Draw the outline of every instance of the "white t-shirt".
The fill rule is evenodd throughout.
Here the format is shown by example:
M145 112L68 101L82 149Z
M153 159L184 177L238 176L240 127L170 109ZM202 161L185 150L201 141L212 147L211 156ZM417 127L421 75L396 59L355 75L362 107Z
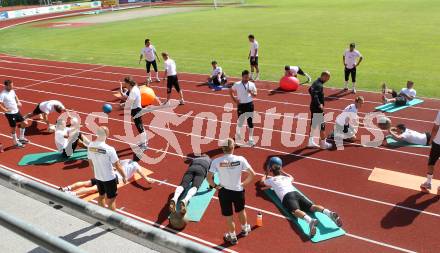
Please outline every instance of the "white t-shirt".
M295 189L292 184L292 180L291 178L287 176L279 175L280 176L276 176L268 178L264 181L265 184L270 186L275 192L279 199L280 199L282 202L284 197L287 193L295 191Z
M68 138L64 137L69 133L69 128L66 128L62 130L57 129L54 134L55 140L55 144L57 148L58 151L61 152L67 147L68 143Z
M146 47L142 48L141 53L147 61L152 62L156 59L155 54L156 50L154 46L152 45L148 46L150 47Z
M14 114L19 112L18 106L16 100L16 94L14 90L9 91L3 90L0 94L0 102L4 104L4 105L9 111L5 113L10 114Z
M299 67L297 66L290 66L289 69L290 73L295 76L296 76L299 70Z
M125 173L126 177L127 180L131 180L134 175L138 169L140 167L138 163L129 159L125 159L120 161L121 165L122 166ZM122 175L116 170L116 173L119 179L122 179Z
M244 84L240 81L233 84L234 85L230 88L233 90L237 93L237 98L238 96L239 103L243 104L245 103L249 103L253 101L253 96L248 92L251 91L255 93L257 91L256 87L254 83L249 81L248 83Z
M94 174L96 179L102 181L108 181L113 180L116 176L115 172L113 168L113 164L119 160L115 149L104 142L95 141L90 143L88 147L88 159L92 160L94 170Z
M440 131L438 131L436 136L432 136L433 139L434 137L433 142L435 142L435 143L440 145ZM440 111L438 111L438 113L434 122L436 124L434 125L440 126Z
M356 104L350 104L344 109L342 113L338 115L336 119L336 123L341 126L344 126L346 123L347 118L350 118L349 123L356 122L357 122L358 117L357 112L358 114L358 110L355 105Z
M165 69L167 72L167 76L172 76L177 75L176 65L175 61L169 58L165 61L164 62Z
M351 69L355 67L356 61L356 60L358 57L362 57L361 53L357 50L355 49L352 51L351 51L348 49L346 49L343 55L345 56L345 62L346 68Z
M133 101L132 106L131 104L131 109L142 108L141 101L141 95L139 87L136 85L134 86L133 86L129 94L128 100Z
M228 190L237 191L242 191L243 189L241 183L241 179L242 171L245 171L251 168L248 162L244 157L228 154L213 160L210 167L209 171L213 173L218 173L219 182L221 186Z
M218 74L221 74L223 72L221 67L219 66L218 66L211 72L211 76L218 76Z
M50 101L45 101L39 104L39 109L43 112L47 114L51 113L55 111L55 106L59 106L63 109L65 109L64 105L59 101L57 100L48 100Z
M258 50L259 48L259 44L255 39L254 42L251 42L250 51L250 56L253 57L258 57L259 50Z
M416 131L408 129L406 129L405 132L402 133L401 136L403 140L409 143L420 145L426 145L427 143L427 137L425 133L420 133Z
M401 93L402 93L410 97L414 97L412 98L416 97L416 90L414 89L402 88L400 92Z

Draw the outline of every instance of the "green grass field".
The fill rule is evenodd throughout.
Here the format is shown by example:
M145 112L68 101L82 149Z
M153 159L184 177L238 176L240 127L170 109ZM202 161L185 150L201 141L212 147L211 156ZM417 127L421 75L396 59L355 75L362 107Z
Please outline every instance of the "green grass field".
M250 33L254 33L260 44L260 53L261 79L279 80L285 64L299 65L314 78L323 70L327 69L334 73L329 85L341 88L343 81L342 54L348 43L355 41L365 60L358 70L358 85L360 89L377 90L383 80L398 89L409 79L414 80L419 95L431 97L440 97L437 76L440 72L440 0L331 0L246 0L249 6L207 9L190 12L102 24L79 28L51 29L34 27L29 24L0 32L1 41L0 52L16 54L25 56L92 63L101 63L142 68L136 62L145 37L151 38L159 51L167 50L178 63L178 70L187 72L208 73L211 59L218 60L228 75L238 76L242 69L248 68L247 56L249 47L246 36Z

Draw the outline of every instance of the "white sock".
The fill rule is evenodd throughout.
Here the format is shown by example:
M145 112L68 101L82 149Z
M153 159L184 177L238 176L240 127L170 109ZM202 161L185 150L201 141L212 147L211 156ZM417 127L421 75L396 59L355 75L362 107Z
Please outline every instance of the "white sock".
M344 83L344 88L348 88L348 82L346 80Z
M259 77L259 72L257 72L255 78L256 79L260 78Z
M149 79L151 79L151 74L149 72L147 75L148 80Z
M304 219L309 225L312 221L312 218L306 214L304 217Z
M241 127L237 125L236 130L236 135L241 137Z
M20 136L19 134L19 139L24 139L25 137L25 130L27 129L23 128L20 128L19 130Z
M325 210L324 208L323 213L329 217L331 217L332 212L330 210L326 209Z
M176 189L173 197L173 200L176 204L181 194L183 193L184 189L182 186L178 186Z
M352 84L352 89L355 89L356 87L356 83L354 81Z
M15 144L16 143L18 142L16 133L12 134L11 133L12 138Z
M147 145L147 136L145 131L141 133L140 136L140 144L144 144Z
M160 73L156 72L156 79L159 79L159 74Z
M433 176L434 175L427 174L427 177L426 182L430 184L432 180Z
M254 72L251 72L251 79L254 79Z
M187 193L184 199L185 204L186 203L197 193L197 189L196 187L192 187Z
M253 140L254 128L249 128L249 140Z

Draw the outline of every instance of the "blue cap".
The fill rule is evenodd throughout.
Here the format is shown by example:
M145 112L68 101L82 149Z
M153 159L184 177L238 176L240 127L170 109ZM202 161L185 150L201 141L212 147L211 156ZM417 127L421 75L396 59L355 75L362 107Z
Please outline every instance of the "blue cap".
M270 169L272 169L273 164L274 165L278 165L281 169L282 165L282 161L281 158L280 158L276 156L272 157L271 157L268 164L269 168Z

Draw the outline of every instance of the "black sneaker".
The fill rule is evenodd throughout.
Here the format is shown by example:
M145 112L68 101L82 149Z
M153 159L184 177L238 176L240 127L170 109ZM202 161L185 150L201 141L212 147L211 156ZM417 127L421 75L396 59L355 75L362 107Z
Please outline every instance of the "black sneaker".
M236 236L232 237L234 236L232 236L228 233L227 232L224 236L224 241L230 243L232 245L236 245L238 242L238 240Z

